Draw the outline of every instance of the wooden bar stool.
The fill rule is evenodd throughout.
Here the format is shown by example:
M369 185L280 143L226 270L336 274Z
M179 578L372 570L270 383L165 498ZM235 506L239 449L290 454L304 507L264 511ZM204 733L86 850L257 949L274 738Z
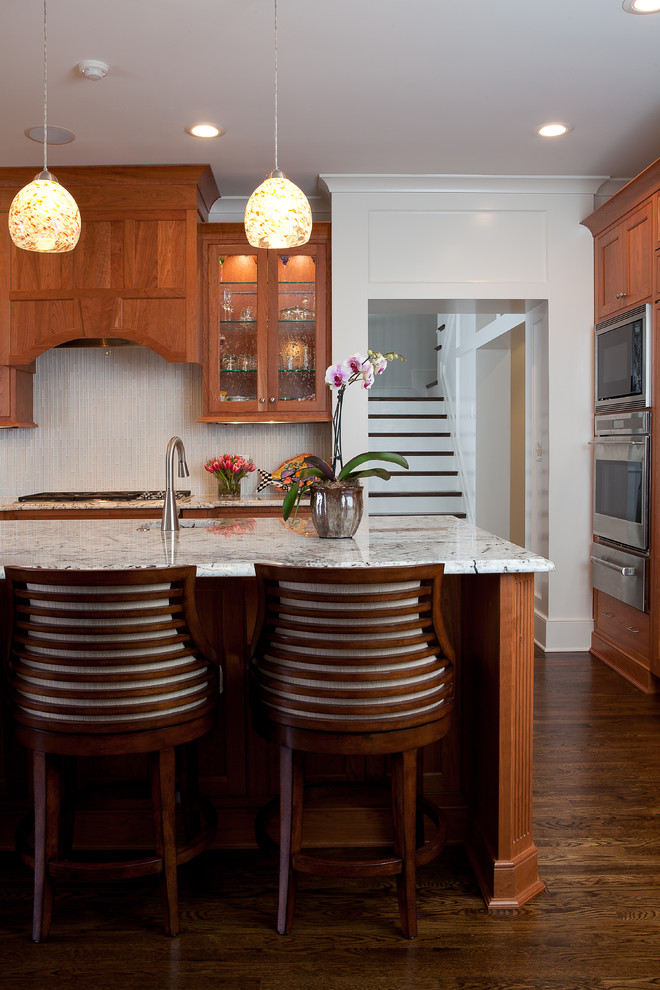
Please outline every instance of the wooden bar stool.
M180 567L127 570L62 571L6 567L12 623L7 672L10 702L18 740L33 753L34 807L34 844L29 841L30 825L21 824L17 838L20 854L34 869L33 941L38 942L48 936L52 917L53 879L103 880L159 874L164 925L167 935L178 934L177 866L203 851L215 832L215 815L209 805L196 799L195 741L210 730L217 714L220 672L215 654L200 625L194 602L195 567ZM70 785L76 756L100 756L148 753L154 830L154 852L131 861L78 862L72 848L75 796ZM175 833L175 750L180 751L186 843L177 846Z
M422 747L443 737L448 731L454 696L453 652L447 637L440 609L442 565L371 568L303 568L256 564L259 610L250 663L251 701L255 730L280 746L280 854L278 930L283 935L292 927L297 873L350 877L396 875L401 927L405 937L416 936L416 866L434 859L444 844L447 824L437 808L433 812L437 835L425 846L420 835L421 796L418 792L418 752ZM304 853L302 842L304 783L304 753L326 754L389 754L391 761L391 799L394 830L394 854L385 857L351 861Z

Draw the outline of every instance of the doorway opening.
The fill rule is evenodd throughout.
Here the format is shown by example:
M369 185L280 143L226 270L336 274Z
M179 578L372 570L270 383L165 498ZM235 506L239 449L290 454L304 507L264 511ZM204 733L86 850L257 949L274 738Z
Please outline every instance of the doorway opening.
M369 306L369 348L384 352L393 349L406 357L405 363L392 362L383 376L379 376L369 394L370 450L398 449L409 459L410 469L370 487L370 515L397 514L459 515L494 534L547 556L548 438L548 335L547 300L371 300Z

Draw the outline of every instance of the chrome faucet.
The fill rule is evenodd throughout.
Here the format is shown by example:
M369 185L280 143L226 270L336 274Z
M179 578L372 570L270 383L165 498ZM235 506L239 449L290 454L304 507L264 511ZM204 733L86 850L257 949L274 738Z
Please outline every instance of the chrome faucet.
M178 507L176 503L174 487L174 457L177 450L179 459L178 470L179 477L185 477L190 475L186 461L185 450L182 440L175 435L169 441L166 454L166 487L161 526L162 531L170 532L179 530Z

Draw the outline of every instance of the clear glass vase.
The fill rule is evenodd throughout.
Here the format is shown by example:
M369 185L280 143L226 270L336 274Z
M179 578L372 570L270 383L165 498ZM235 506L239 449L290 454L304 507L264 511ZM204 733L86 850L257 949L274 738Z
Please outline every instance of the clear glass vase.
M218 498L225 500L236 500L240 499L241 491L241 479L237 476L233 475L229 477L223 477L217 476Z

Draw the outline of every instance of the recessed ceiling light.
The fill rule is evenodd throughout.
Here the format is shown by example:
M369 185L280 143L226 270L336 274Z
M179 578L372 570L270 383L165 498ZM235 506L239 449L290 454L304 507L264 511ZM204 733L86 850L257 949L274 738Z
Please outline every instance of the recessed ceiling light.
M216 125L205 123L200 123L184 129L187 133L193 136L201 138L211 138L224 135L225 129Z
M638 14L648 14L660 11L660 0L623 0L623 9L629 13Z
M537 132L540 136L547 137L556 137L564 135L572 129L571 125L558 122L554 122L543 125L537 128Z
M47 145L59 145L69 143L75 140L75 135L67 129L49 125L47 128ZM43 126L36 126L25 130L25 134L28 138L41 144L43 143Z

